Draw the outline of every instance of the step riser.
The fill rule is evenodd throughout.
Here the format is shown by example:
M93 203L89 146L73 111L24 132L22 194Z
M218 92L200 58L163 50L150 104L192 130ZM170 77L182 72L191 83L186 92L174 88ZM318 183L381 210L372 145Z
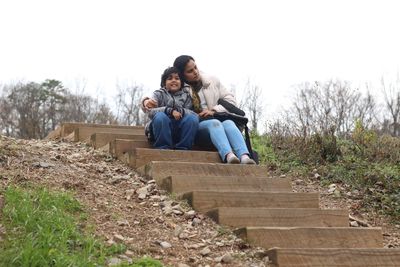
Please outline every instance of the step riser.
M152 148L151 144L146 140L142 141L133 140L121 139L117 139L110 142L110 154L119 159L123 154L127 152L132 151L136 148Z
M95 133L101 133L116 134L120 134L143 135L144 137L144 132L142 129L138 129L110 128L106 128L86 127L79 127L74 130L74 142L83 141L86 139L90 139L90 136Z
M172 150L146 149L139 148L130 152L130 166L134 168L145 165L152 161L166 161L187 162L191 162L192 164L201 163L220 163L221 161L219 156L217 152L194 151Z
M202 212L206 212L219 207L242 207L265 208L318 208L319 204L319 193L275 193L253 192L223 192L199 191L197 192L191 192L182 195L182 198L186 199L191 206L196 210Z
M141 141L146 141L147 143L147 138L145 135L139 134L112 134L98 133L94 133L96 134L92 134L90 140L91 146L95 148L96 149L105 145L116 139L127 139Z
M99 124L78 123L62 123L61 128L61 137L64 137L72 133L76 129L80 127L92 128L101 129L109 128L114 129L122 129L141 130L144 134L144 127L142 126L133 126L119 125Z
M348 212L344 210L331 210L309 209L256 209L248 208L244 209L236 208L228 209L230 208L221 208L207 213L210 217L220 224L236 227L256 226L273 227L348 227L349 225Z
M164 178L171 176L182 176L186 175L197 176L222 176L263 177L268 177L268 167L264 166L247 165L239 164L226 164L196 163L198 164L180 162L182 163L174 162L153 162L137 169L138 172L146 176L159 181Z
M160 184L162 188L170 192L179 194L192 191L209 190L214 191L218 190L223 191L251 191L274 192L292 192L291 182L289 178L267 178L245 177L233 177L191 176L175 176L162 179Z
M400 260L400 249L272 249L267 252L269 258L276 266L297 267L341 267L345 266L360 267L374 267L381 266L390 267L399 266Z
M377 228L292 228L280 228L248 227L237 230L236 232L238 236L246 240L249 244L262 247L269 249L274 247L285 248L383 248L383 239L381 229Z

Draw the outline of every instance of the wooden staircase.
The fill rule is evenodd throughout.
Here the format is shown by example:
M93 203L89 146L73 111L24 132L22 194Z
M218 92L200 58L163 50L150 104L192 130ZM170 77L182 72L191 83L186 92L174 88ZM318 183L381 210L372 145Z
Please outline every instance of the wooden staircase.
M206 214L218 223L237 228L234 232L251 245L265 247L270 259L275 266L360 266L400 266L400 249L383 249L383 237L381 228L366 227L362 228L349 227L349 215L347 211L334 209L319 209L319 193L292 193L291 182L288 178L270 177L266 166L222 164L217 152L203 151L182 151L150 149L151 147L145 139L143 127L120 126L72 123L64 123L60 128L50 134L49 138L73 136L73 141L86 141L96 148L102 147L114 156L123 160L143 175L156 181L159 186L187 201L196 210Z

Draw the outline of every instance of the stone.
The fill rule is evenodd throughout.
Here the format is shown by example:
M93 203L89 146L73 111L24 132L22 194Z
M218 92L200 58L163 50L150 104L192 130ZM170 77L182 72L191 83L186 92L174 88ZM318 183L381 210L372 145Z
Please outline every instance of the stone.
M197 218L194 218L192 222L192 225L195 226L201 223L201 219Z
M114 237L116 240L120 241L124 241L124 237L123 236L119 234L115 234Z
M134 256L134 252L130 250L126 250L125 253L125 255L129 257L133 257Z
M211 250L207 247L203 248L200 252L200 253L202 256L206 256L210 254L211 252Z
M173 209L176 210L181 211L183 214L183 209L182 208L179 204L177 205L172 206Z
M125 193L126 199L129 200L131 199L135 191L134 189L128 189L130 190L126 190Z
M39 162L31 164L35 167L43 168L47 168L54 167L55 165L50 163L42 162Z
M328 191L329 194L335 193L334 192L336 189L336 184L331 184L330 186L329 184Z
M341 195L341 193L339 189L336 189L333 193L336 198L339 198Z
M183 212L179 210L173 209L172 212L177 215L182 215L183 213Z
M296 179L295 182L296 185L300 185L303 184L303 180L301 179Z
M116 176L109 180L109 183L115 185L123 181L129 180L131 178L127 175L123 176Z
M160 201L160 199L161 197L157 195L152 195L154 196L150 196L150 200L153 201Z
M169 215L172 214L173 211L171 207L165 207L162 209L165 215Z
M359 225L357 221L351 221L350 224L351 227L359 227Z
M107 261L107 265L110 266L116 266L121 264L122 262L122 260L118 258L113 257L113 258L108 259Z
M192 210L189 211L184 213L184 217L187 219L191 219L196 215L196 211Z
M126 220L120 220L122 221L117 221L118 226L129 226L129 222Z
M221 262L226 263L231 263L233 260L233 258L231 254L229 253L225 253L227 254L223 255Z
M183 229L181 226L177 225L174 230L174 236L177 237L182 233Z
M173 246L169 243L165 241L161 241L163 242L160 242L160 246L164 249L167 249L172 247Z
M143 194L147 195L148 193L148 186L146 186L141 188L140 188L136 190L136 192L138 195Z
M189 237L189 235L187 233L183 232L184 233L180 233L179 236L180 239L188 239Z
M115 244L115 241L111 240L113 239L108 239L110 240L107 240L106 244L107 242L107 246L108 244L110 246Z

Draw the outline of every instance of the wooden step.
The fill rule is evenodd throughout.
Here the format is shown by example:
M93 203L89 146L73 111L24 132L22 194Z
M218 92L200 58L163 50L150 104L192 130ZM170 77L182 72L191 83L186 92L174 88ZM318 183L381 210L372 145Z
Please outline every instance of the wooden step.
M247 241L249 244L262 247L269 249L274 247L285 248L383 248L383 238L381 228L366 228L344 227L311 227L306 228L292 227L246 227L234 231L241 238Z
M143 166L138 168L137 171L146 176L159 181L169 176L182 175L211 176L239 176L248 177L252 176L261 177L268 177L268 167L259 165L230 164L218 163L199 163L181 162L159 161L153 161Z
M90 144L96 149L105 145L118 138L121 139L127 139L139 141L146 141L147 143L147 137L143 134L128 134L108 133L99 132L92 134L90 138Z
M162 188L172 193L180 194L185 192L196 191L218 190L221 191L252 191L275 192L292 192L291 179L287 178L254 177L230 176L196 176L183 175L179 176L172 176L162 179L161 184L160 184Z
M151 161L172 161L176 162L207 163L215 163L222 162L217 152L196 151L188 150L175 150L157 149L137 148L132 151L129 151L130 158L129 160L130 164L129 165L134 168L145 165Z
M92 127L98 129L110 128L129 129L134 129L136 130L141 129L144 134L144 127L142 126L129 126L125 125L105 124L100 124L82 123L72 122L68 122L66 123L62 123L61 126L60 137L64 137L72 133L76 129L80 127Z
M323 210L319 209L291 208L256 208L226 207L221 207L207 212L207 215L220 224L236 227L256 226L275 227L349 227L349 213L345 210L337 210L329 209Z
M86 139L90 139L91 135L95 133L105 133L118 134L139 135L143 135L144 137L144 132L143 127L137 126L130 126L130 128L110 127L94 127L80 126L74 130L74 142L83 141Z
M125 153L133 150L136 148L152 148L152 146L148 140L139 140L119 139L113 139L109 144L109 153L114 156L114 157L119 158Z
M62 128L61 126L57 126L54 130L49 132L48 135L43 139L50 140L57 139L61 137L61 132Z
M275 248L267 251L267 255L274 265L274 266L295 267L374 267L383 267L381 266L389 267L400 266L400 249L386 249L382 248L378 249L358 248L344 249L336 248L338 249L295 249Z
M319 208L319 193L287 193L283 192L279 193L239 191L192 191L194 192L184 193L181 197L187 200L189 204L196 210L202 212L206 212L219 207L253 207L276 208Z

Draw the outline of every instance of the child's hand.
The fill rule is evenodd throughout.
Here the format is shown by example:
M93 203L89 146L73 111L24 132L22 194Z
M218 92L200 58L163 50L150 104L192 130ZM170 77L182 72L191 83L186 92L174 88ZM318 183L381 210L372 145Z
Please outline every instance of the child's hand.
M158 107L158 104L156 100L149 98L147 99L143 102L143 104L146 110L150 110L150 109Z
M175 120L180 120L182 118L182 114L179 112L175 110L173 110L172 115L173 116Z

